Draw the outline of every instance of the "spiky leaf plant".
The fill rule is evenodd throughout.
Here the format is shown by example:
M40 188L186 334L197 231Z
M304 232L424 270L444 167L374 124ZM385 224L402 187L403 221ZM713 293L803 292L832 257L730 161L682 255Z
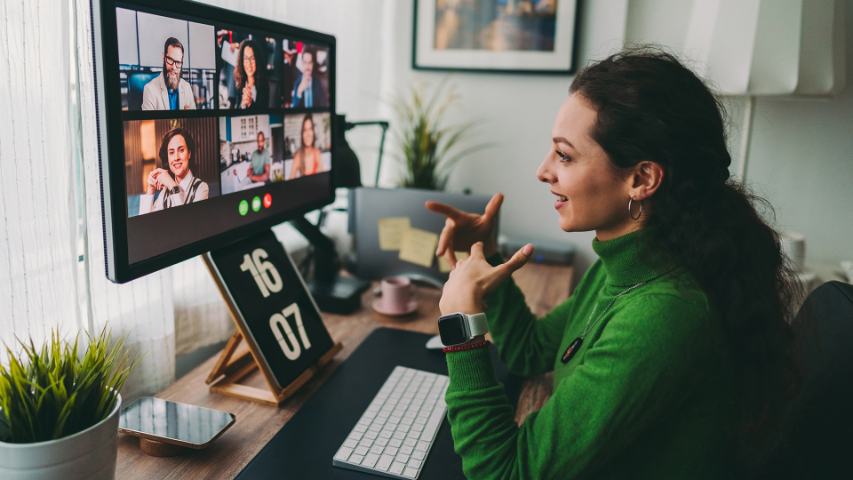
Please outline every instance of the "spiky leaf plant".
M420 87L412 87L405 96L398 96L392 105L396 111L398 128L394 132L404 164L404 174L400 182L401 187L437 190L443 190L454 166L461 158L482 148L486 145L476 145L461 149L461 141L470 134L475 124L471 122L447 125L444 118L448 109L460 99L453 88L446 88L445 80L432 88L432 92L425 95Z
M73 342L63 342L57 330L52 331L50 339L37 349L32 339L26 342L19 340L20 350L18 354L6 345L7 364L0 363L0 441L11 443L31 443L61 438L83 430L101 421L111 413L117 400L116 395L125 382L132 368L132 363L121 339L112 344L109 332L106 328L99 335L89 338L84 352L80 353L80 336L76 335Z

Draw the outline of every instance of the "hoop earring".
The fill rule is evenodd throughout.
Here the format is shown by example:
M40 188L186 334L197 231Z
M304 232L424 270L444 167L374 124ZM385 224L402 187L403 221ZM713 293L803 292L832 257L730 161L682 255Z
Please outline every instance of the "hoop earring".
M634 199L630 196L628 204L628 209L629 215L632 220L639 220L643 213L643 202L641 201L639 202L640 208L636 216L633 214L632 209L632 203Z

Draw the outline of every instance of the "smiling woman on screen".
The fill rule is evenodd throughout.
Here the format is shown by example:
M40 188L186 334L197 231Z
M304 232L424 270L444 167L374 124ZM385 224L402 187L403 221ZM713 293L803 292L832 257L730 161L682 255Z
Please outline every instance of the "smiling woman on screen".
M557 221L564 232L595 231L592 247L599 258L584 275L571 298L537 320L509 275L529 260L534 248L528 244L504 262L490 238L503 197L496 193L482 214L462 212L431 201L426 206L447 216L436 254L446 255L454 266L440 300L440 325L485 318L498 351L512 372L529 377L553 370L553 394L539 411L530 414L519 427L514 421L514 409L496 379L483 335L470 335L445 349L450 379L446 400L453 439L467 478L587 478L741 478L744 458L758 459L769 447L784 399L795 377L790 355L789 306L793 289L775 231L756 213L754 198L728 176L730 162L721 107L703 82L671 55L647 48L623 51L584 69L574 80L558 111L550 136L551 146L535 173L553 195ZM457 262L453 252L470 249L470 257Z
M184 128L174 128L164 135L159 151L161 164L168 166L168 170L161 168L154 168L147 177L146 192L140 197L140 214L148 213L207 199L209 194L209 187L205 182L194 176L191 170L195 148L195 143L191 135Z

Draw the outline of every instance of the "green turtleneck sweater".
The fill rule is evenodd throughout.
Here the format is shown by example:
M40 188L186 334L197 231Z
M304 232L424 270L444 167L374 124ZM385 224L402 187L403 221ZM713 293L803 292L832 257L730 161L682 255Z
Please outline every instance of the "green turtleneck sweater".
M723 478L731 475L730 431L733 401L732 368L718 318L703 291L687 273L656 253L642 230L608 241L592 241L599 260L587 271L571 297L539 320L530 312L520 291L510 278L486 298L489 327L501 357L512 372L526 377L554 370L554 393L540 410L529 415L519 428L514 421L514 409L495 377L488 351L483 348L446 354L450 380L446 396L448 415L456 452L461 456L464 472L469 479L672 478ZM569 345L579 336L584 339L572 358L565 364L561 358Z

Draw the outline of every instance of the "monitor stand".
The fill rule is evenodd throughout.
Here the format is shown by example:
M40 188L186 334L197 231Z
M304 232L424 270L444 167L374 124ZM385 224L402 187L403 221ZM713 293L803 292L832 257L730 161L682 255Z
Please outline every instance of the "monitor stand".
M334 242L329 238L316 226L303 217L291 220L291 224L314 246L313 259L313 274L307 283L310 291L320 309L326 312L345 314L351 313L361 308L361 294L371 285L367 281L351 276L340 276L340 270L341 266Z

